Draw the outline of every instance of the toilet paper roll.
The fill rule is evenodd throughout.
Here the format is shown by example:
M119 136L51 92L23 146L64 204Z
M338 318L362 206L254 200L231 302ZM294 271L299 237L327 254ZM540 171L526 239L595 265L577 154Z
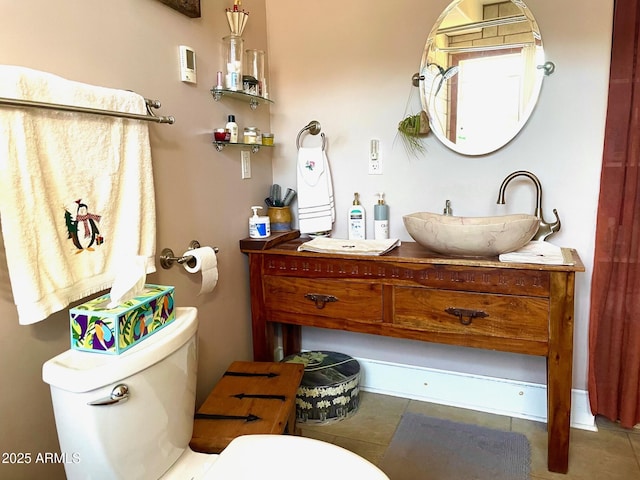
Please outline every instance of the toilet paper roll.
M212 247L207 246L186 251L182 256L191 256L195 258L195 265L191 266L187 263L194 263L192 262L186 262L183 264L188 273L194 273L202 272L202 285L198 295L212 292L217 283L218 279L217 257Z

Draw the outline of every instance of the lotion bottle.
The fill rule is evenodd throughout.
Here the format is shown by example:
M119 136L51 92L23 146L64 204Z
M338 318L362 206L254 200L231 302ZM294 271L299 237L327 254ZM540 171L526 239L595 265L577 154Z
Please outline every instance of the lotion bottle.
M374 208L374 238L378 240L389 239L389 210L387 205L384 200L384 193L378 193L378 201Z
M355 192L353 203L349 211L348 220L348 239L352 240L365 239L366 237L366 224L365 211L359 200L359 194Z
M229 143L237 143L238 141L238 126L236 122L235 121L235 116L233 115L229 115L228 117L228 121L225 127L230 133L230 136Z
M253 216L249 220L249 236L252 238L266 238L271 235L270 226L270 220L268 216L258 216L257 210L263 208L260 206L252 206L251 208L253 211Z

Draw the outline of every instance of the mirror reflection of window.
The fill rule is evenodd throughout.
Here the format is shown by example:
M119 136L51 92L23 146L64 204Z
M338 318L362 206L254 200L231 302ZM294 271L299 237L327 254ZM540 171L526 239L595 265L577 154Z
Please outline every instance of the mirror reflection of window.
M478 57L460 61L457 82L452 85L452 110L458 112L452 119L451 132L456 136L448 138L455 143L464 143L470 148L486 149L492 145L494 129L505 131L512 131L518 127L521 118L523 102L523 60L520 54L510 54L485 57Z

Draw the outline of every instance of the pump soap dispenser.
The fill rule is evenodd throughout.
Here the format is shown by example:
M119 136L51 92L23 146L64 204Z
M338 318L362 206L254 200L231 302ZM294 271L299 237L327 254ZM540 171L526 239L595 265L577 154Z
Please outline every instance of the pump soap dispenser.
M349 210L348 239L352 240L359 239L365 239L366 235L365 222L365 211L359 200L359 194L356 192L354 196L353 204Z
M249 220L249 234L250 238L266 238L271 235L270 226L270 220L268 216L258 216L257 210L263 208L260 206L252 206L251 208L253 211L253 216Z
M378 240L389 239L389 210L387 205L384 200L384 193L378 193L378 201L374 208L374 238Z

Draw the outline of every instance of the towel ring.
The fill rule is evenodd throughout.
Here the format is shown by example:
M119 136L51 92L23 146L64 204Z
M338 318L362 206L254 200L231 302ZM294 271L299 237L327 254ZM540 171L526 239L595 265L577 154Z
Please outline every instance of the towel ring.
M297 136L296 140L296 144L298 151L301 147L300 142L300 138L302 134L306 131L313 135L317 135L321 130L321 126L319 122L315 120L313 120L300 130ZM322 141L322 150L325 151L326 142L326 138L324 133L321 133Z

